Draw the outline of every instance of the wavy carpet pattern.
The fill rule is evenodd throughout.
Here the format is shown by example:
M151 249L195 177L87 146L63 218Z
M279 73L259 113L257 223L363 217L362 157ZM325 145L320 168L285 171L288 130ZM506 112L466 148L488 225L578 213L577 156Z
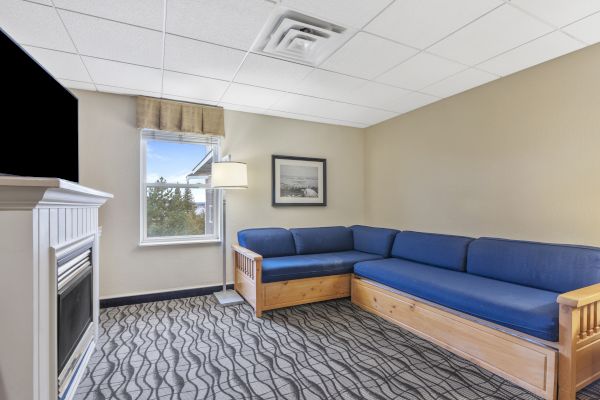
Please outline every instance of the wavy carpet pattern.
M211 295L104 309L100 316L100 342L77 392L75 399L299 399L432 399L512 399L533 400L537 397L490 373L450 353L351 304L348 299L301 306L266 313L263 319L255 318L251 308L246 304L225 308L217 306ZM599 399L600 384L579 393L578 400Z

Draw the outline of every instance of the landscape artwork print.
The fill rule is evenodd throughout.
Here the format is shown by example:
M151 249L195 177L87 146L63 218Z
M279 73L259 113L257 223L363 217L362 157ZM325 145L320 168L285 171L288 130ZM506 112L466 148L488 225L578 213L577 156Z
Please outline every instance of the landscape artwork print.
M290 156L272 155L272 206L326 206L326 159Z

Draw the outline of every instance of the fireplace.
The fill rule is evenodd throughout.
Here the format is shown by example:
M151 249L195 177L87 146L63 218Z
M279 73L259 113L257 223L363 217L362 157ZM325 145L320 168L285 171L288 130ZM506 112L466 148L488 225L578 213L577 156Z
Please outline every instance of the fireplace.
M56 263L57 267L57 300L56 304L57 320L57 365L59 398L63 398L75 376L79 373L78 368L90 350L94 337L94 312L93 293L94 287L93 276L93 243L90 239L61 254Z
M112 195L59 179L48 178L0 177L0 267L2 274L0 281L0 321L4 322L0 343L0 399L55 400L72 400L98 340L100 244L101 231L98 224L98 210Z

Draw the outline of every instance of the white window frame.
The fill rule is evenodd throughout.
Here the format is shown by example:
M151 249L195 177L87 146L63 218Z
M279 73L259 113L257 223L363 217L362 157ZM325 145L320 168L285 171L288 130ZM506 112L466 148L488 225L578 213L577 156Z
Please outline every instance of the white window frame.
M200 183L192 184L174 184L168 183L163 185L156 183L146 183L147 171L146 172L147 158L147 139L152 139L179 143L202 144L212 148L213 154L213 162L220 161L220 156L221 140L217 137L205 135L179 133L146 129L140 130L140 177L140 236L139 245L144 247L147 246L154 246L188 244L201 243L221 243L222 198L221 190L216 190L214 198L214 204L206 204L206 208L213 207L214 212L212 214L216 220L214 221L215 233L206 235L196 235L153 237L147 237L147 188L162 186L168 187L193 188L210 188L209 185Z

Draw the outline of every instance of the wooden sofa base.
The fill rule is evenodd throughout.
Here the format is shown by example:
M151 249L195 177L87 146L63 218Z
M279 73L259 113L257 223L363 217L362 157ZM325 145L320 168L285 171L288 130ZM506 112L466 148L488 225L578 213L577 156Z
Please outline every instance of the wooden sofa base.
M262 284L263 296L263 311L309 303L348 297L350 296L350 290L351 274L342 274L322 277L308 278Z
M351 274L337 275L292 280L254 285L249 284L243 275L239 280L240 284L235 284L235 290L243 297L254 307L257 317L262 316L262 312L270 310L315 302L342 298L350 296L350 288Z
M267 283L262 283L262 257L256 253L237 245L233 245L234 277L234 288L254 309L257 317L261 317L264 311L321 301L350 297L351 288L351 274L344 274Z
M461 317L455 314L403 295L385 289L357 277L352 277L352 302L364 309L382 317L488 370L545 399L556 399L558 351L552 348L526 340Z

